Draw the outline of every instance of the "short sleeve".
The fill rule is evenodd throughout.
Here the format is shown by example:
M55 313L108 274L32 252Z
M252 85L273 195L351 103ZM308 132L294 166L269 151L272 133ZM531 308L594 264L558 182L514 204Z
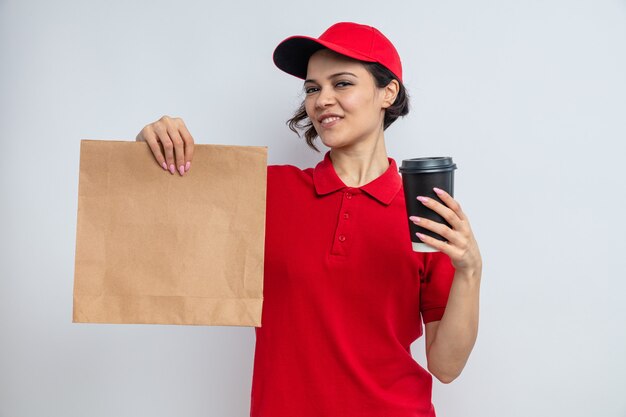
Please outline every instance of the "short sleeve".
M444 313L453 279L455 270L448 255L440 252L433 252L425 255L425 263L424 274L420 281L420 310L424 323L441 320Z

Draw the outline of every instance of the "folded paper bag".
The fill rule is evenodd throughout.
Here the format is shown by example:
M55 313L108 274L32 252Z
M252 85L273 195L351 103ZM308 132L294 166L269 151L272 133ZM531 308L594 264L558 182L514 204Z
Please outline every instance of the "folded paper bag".
M156 163L146 142L81 140L80 159L73 312L73 322L177 324L194 325L261 326L267 170L267 147L195 144L192 168L183 176L166 173Z

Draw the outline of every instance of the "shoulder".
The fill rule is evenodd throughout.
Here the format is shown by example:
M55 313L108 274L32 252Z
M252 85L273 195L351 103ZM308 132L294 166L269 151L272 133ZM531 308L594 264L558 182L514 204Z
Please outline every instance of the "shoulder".
M267 174L267 214L272 218L280 218L285 215L296 206L300 205L305 201L310 201L311 196L315 194L312 172L311 168L304 170L292 165L268 165Z
M313 168L301 169L299 167L291 165L268 165L267 174L267 195L269 201L299 200L300 198L295 196L310 195L314 189L313 172Z
M298 173L303 173L314 170L311 168L302 169L296 166L287 164L278 164L274 165L267 165L268 173L272 173L275 175L281 174L286 175Z
M268 165L267 169L268 187L277 183L281 185L285 185L290 182L301 182L303 181L308 182L312 181L313 172L313 168L302 169L293 165Z

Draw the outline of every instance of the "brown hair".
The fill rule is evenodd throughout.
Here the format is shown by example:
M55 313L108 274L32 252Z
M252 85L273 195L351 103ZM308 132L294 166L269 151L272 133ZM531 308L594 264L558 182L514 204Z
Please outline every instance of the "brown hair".
M389 70L381 64L361 61L364 66L373 77L378 88L384 88L394 79L398 81L400 87L396 98L393 104L385 110L383 125L383 130L387 129L395 120L402 116L405 116L409 111L409 95L401 81ZM313 125L306 112L304 101L303 101L292 117L286 122L290 129L300 136L299 130L304 130L304 135L307 145L319 153L320 151L313 143L318 134Z

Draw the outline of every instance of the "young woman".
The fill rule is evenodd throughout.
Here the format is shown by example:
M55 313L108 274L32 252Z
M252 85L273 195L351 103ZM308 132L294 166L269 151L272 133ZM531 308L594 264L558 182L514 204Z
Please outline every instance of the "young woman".
M251 417L414 417L435 415L431 400L432 375L445 384L455 379L463 370L477 336L482 260L468 220L458 203L444 191L436 190L443 203L419 196L419 200L447 220L451 227L414 216L410 220L447 238L445 243L420 234L422 240L440 251L432 253L413 252L409 239L404 196L396 162L387 156L383 130L408 111L408 97L402 83L402 67L396 49L386 37L373 27L344 22L332 26L318 38L295 36L280 43L274 53L274 62L281 70L304 79L305 100L288 125L294 130L304 128L307 145L317 150L313 142L317 136L330 150L316 167L303 170L291 165L268 166L263 325L256 328L256 345L251 400ZM191 168L194 141L181 119L165 117L144 127L136 138L147 142L160 166L184 177ZM412 359L410 346L422 333L424 320L428 372Z

